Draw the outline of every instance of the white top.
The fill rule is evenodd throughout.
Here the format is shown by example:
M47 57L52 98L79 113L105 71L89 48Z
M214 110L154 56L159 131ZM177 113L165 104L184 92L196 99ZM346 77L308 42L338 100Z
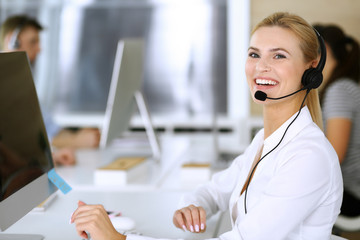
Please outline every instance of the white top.
M283 136L285 130L295 115L293 116L264 141L264 130L260 131L243 154L236 158L229 168L214 175L210 182L200 187L191 194L185 195L179 207L186 206L192 204L204 207L209 217L218 211L230 210L230 216L236 216L235 222L232 218L232 230L223 234L217 238L222 240L249 239L259 240L268 239L293 239L326 240L330 239L332 227L339 213L342 199L342 178L338 159L334 150L321 131L312 120L308 108L304 107L299 116L290 127L280 145L260 162L254 174L247 193L247 215L244 211L244 194L240 194L258 150L263 145L262 156L275 147ZM128 235L128 240L153 239L148 237ZM233 209L236 203L237 214L233 214Z

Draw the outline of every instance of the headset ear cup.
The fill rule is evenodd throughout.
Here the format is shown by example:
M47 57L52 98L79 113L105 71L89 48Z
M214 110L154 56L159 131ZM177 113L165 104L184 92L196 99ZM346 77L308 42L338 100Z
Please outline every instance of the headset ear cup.
M323 80L323 76L322 72L325 65L326 59L326 48L325 43L323 39L317 30L314 27L314 30L318 38L319 44L320 44L320 48L321 56L318 64L316 68L310 68L305 71L302 77L301 82L304 88L309 90L318 88L321 84Z
M19 49L20 47L20 42L17 38L16 41L14 43L13 49Z
M301 81L303 86L310 90L313 89L317 88L321 85L323 78L322 72L315 68L310 68L305 71L302 77L302 79Z
M319 87L322 83L323 79L322 71L320 71L316 69L316 73L314 77L314 80L312 81L313 85L312 88L315 89Z
M19 26L15 29L11 35L8 45L8 48L11 50L16 50L20 48L20 42L18 38L19 36L19 34L22 29L22 25L20 26Z

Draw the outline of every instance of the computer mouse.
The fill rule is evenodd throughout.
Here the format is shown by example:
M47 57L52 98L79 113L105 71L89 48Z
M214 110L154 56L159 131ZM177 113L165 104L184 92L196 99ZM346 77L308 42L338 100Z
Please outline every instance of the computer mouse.
M133 230L135 227L135 221L131 218L123 216L116 216L114 217L110 217L110 219L115 229L118 230L126 231Z

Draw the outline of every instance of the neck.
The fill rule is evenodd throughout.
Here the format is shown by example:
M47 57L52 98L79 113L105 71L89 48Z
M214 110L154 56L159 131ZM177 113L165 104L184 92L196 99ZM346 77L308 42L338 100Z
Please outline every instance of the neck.
M276 103L264 105L263 109L264 123L264 140L268 137L274 132L285 122L292 116L299 111L301 103L304 97L304 93L298 93L296 97L288 98Z

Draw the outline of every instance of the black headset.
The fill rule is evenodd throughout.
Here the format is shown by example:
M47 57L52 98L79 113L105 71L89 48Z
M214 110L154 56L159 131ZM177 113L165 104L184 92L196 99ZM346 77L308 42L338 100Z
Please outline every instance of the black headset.
M21 33L22 27L23 26L18 26L13 32L10 39L8 44L8 48L11 50L15 50L20 48L20 42L18 38L20 31Z
M322 72L325 65L326 59L326 47L323 39L319 33L315 28L313 28L317 36L319 44L320 44L320 52L321 56L318 65L314 68L310 68L305 71L303 75L301 80L302 84L305 88L310 90L318 88L321 84L323 80L323 76Z

